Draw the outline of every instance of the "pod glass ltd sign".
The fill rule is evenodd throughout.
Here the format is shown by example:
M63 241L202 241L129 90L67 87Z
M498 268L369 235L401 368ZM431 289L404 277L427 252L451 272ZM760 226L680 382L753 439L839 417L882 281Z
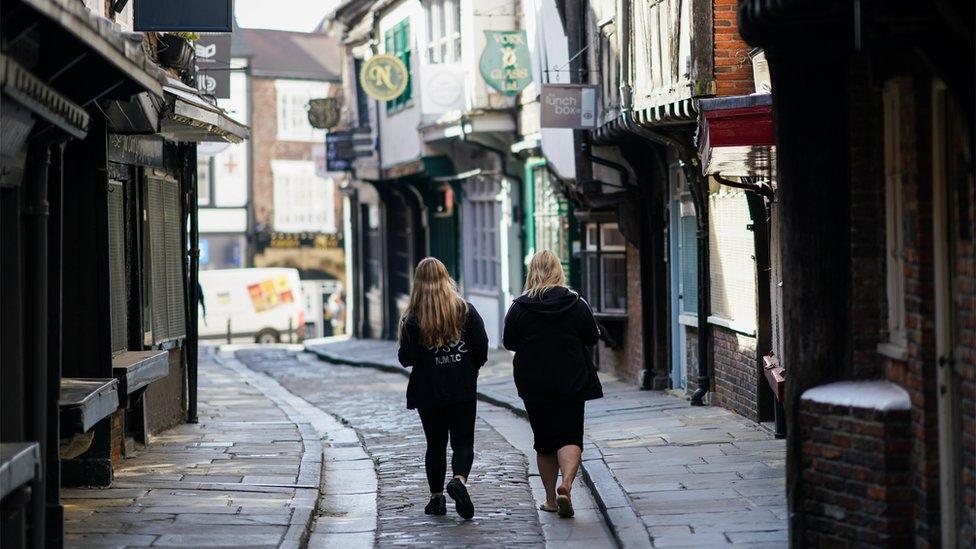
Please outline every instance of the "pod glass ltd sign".
M532 80L531 59L527 44L525 31L485 31L487 42L480 61L480 71L485 81L489 86L502 93L509 96L515 95L525 88Z

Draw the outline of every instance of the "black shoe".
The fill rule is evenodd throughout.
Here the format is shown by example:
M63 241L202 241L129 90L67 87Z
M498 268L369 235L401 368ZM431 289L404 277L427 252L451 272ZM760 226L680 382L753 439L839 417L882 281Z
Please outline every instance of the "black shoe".
M425 514L430 515L446 515L447 511L446 506L446 500L444 495L438 495L430 498L430 500L425 508Z
M454 477L447 485L446 490L449 496L455 501L456 511L463 519L470 520L474 515L474 507L471 501L467 490L464 484L458 479Z

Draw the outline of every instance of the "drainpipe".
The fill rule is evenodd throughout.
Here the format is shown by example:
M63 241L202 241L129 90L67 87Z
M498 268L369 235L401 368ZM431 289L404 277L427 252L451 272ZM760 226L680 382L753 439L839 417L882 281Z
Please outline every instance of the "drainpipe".
M688 181L696 211L697 224L698 300L698 387L691 397L691 404L697 406L704 405L703 398L710 388L710 375L712 360L711 330L707 320L710 306L709 238L708 229L707 180L702 175L696 151L672 137L645 128L634 119L632 107L633 91L630 84L631 72L631 5L627 0L619 0L617 11L620 15L620 74L621 120L624 128L645 141L672 148L678 153L683 171Z
M30 351L26 355L32 359L29 375L30 399L31 403L28 438L39 442L41 457L41 477L31 497L31 547L42 547L46 530L45 524L47 489L46 485L50 452L58 453L57 440L49 440L48 381L61 382L48 379L48 232L49 203L47 195L51 157L51 144L43 139L30 144L28 152L29 177L25 178L28 188L25 212L29 220L30 248L25 250L29 259L25 280L29 281L27 296L29 315ZM57 409L55 405L52 414L57 415Z

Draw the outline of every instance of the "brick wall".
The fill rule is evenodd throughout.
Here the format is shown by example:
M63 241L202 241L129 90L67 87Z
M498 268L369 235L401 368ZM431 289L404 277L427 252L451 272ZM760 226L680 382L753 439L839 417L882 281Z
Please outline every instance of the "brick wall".
M183 363L183 348L177 348L169 351L169 373L166 378L156 381L147 387L143 396L145 405L146 421L150 435L156 434L186 421L187 404L185 388L186 374Z
M756 350L756 338L740 334L714 325L711 330L713 341L714 364L712 394L710 404L729 409L753 421L759 421L758 400L759 383L766 383L765 379L759 378Z
M636 384L641 382L644 364L643 349L644 337L642 323L640 261L639 250L635 247L628 243L626 248L627 272L627 317L623 332L623 339L620 350L611 349L601 342L598 347L601 370L612 371L621 377Z
M738 31L736 10L738 6L738 0L714 0L713 38L714 50L714 68L717 95L742 95L752 93L754 89L752 74L751 61L748 53L751 48L742 40Z
M253 198L255 220L258 230L271 228L273 219L273 178L270 161L274 158L274 150L277 140L276 92L273 79L253 78L248 79L251 87L253 114L252 118L251 139L253 155Z
M800 407L800 435L802 441L801 473L803 481L805 537L800 544L812 547L882 546L894 547L911 545L912 529L911 521L913 494L908 482L910 477L911 417L909 410L893 410L885 412L866 408L818 403L804 398Z

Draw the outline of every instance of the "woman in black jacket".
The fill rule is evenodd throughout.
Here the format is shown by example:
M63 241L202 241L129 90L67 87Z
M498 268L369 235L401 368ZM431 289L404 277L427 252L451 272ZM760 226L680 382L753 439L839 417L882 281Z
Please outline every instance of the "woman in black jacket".
M570 496L573 483L581 461L585 401L603 397L602 388L587 348L597 343L599 330L589 305L577 293L566 287L565 277L558 257L548 250L535 253L530 262L524 293L514 301L506 317L503 340L504 347L514 352L514 376L519 395L523 399L533 432L538 465L546 493L546 501L539 509L557 513L562 517L571 517L574 513ZM557 475L562 472L562 483L556 488Z
M455 502L456 512L465 519L473 518L474 508L465 485L472 466L478 369L487 361L488 341L483 322L475 308L461 297L445 266L436 258L425 258L418 264L408 305L400 321L398 360L405 367L412 367L407 389L407 409L418 409L427 441L425 465L431 497L425 509L425 514L446 515L446 502L443 494L446 469L446 450L449 439L452 450L452 478L447 486L447 492Z

